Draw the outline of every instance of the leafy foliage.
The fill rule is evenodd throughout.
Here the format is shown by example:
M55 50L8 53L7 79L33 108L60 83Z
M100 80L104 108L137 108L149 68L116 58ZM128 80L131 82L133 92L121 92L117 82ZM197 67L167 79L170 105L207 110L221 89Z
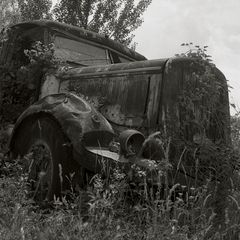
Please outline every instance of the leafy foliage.
M29 58L30 64L28 67L30 69L34 72L34 70L32 70L34 64L34 66L38 66L39 69L42 69L42 71L46 71L52 68L55 68L59 62L59 61L54 55L54 44L44 45L42 42L38 41L34 43L34 44L30 50L26 49L24 52L27 57Z
M204 179L208 178L217 180L214 186L212 186L215 190L211 190L215 192L213 203L213 208L216 215L213 219L214 226L224 226L225 212L227 208L227 200L231 190L230 178L234 175L234 170L239 163L239 156L232 147L230 140L227 136L229 135L229 129L225 127L230 125L228 102L228 94L226 84L212 62L211 56L207 54L207 46L201 47L197 45L195 46L191 43L185 43L181 46L189 48L185 53L175 55L178 57L185 57L193 60L192 64L193 72L191 78L186 79L186 85L179 99L180 108L182 113L182 122L183 142L185 142L185 148L190 150L192 158L190 162L187 160L186 164L189 164L193 161L199 174L203 173ZM194 67L196 62L198 62L198 67ZM194 136L191 135L191 132L195 132Z
M10 25L18 23L23 21L36 20L43 19L47 19L51 18L51 11L52 1L50 0L1 0L0 3L0 8L2 9L0 13L0 29L2 29Z
M19 14L17 0L0 0L0 10L1 8L0 15L0 29L2 29L7 26L11 24L14 24L20 21L21 17L20 16L20 12Z
M42 19L47 19L51 18L50 10L52 5L52 1L50 0L18 0L18 5L21 16L21 21L37 20Z
M89 185L87 191L72 192L72 197L70 201L65 198L61 200L57 199L50 205L36 205L32 199L28 196L29 185L27 176L24 172L21 164L29 160L27 155L24 159L19 159L11 161L5 157L0 156L0 162L5 161L1 169L0 186L0 206L2 210L0 218L0 237L7 240L14 239L107 239L146 239L153 240L158 239L165 240L169 239L196 240L210 239L214 240L223 239L236 239L239 233L240 219L239 201L240 197L239 191L233 190L228 197L228 204L225 211L226 219L225 221L226 227L224 231L220 231L212 228L215 214L211 206L216 189L212 187L210 181L201 187L188 189L187 186L176 185L169 189L165 199L162 199L158 192L153 197L153 191L140 185L139 186L138 194L132 194L131 191L135 191L129 184L126 174L122 173L120 169L116 169L107 179L100 175L97 175L92 179L93 185ZM134 201L129 201L130 197Z
M0 111L1 115L0 122L2 123L7 122L11 123L15 122L17 117L22 113L24 109L32 103L32 97L34 97L34 89L28 87L28 81L21 81L21 77L26 74L21 75L16 72L9 72L8 69L1 69L1 72L0 70L2 92L1 101ZM17 79L14 82L13 79ZM17 74L19 77L16 77Z
M104 34L111 38L120 42L126 45L130 45L134 36L132 32L136 29L142 24L143 20L141 17L144 12L150 4L152 0L139 0L136 6L133 0L115 0L111 1L103 0L61 0L54 8L53 12L57 21L63 22L81 27L90 30Z
M225 138L226 133L224 127L230 124L229 120L228 97L227 85L223 77L212 62L211 56L207 54L207 45L202 48L198 46L192 47L192 43L188 44L183 44L181 45L190 48L187 52L175 55L178 57L185 57L191 59L191 72L185 69L186 75L182 93L179 98L179 104L184 116L183 115L182 125L184 128L189 127L185 124L195 126L193 130L198 133L204 138L208 137L215 141L220 141L227 142L230 140ZM189 138L190 142L195 139ZM187 129L189 133L192 129Z
M10 0L12 1L1 0L0 5L3 9L0 14L1 28L6 27L7 25L24 21L43 19L50 19L54 18L58 21L74 25L103 34L128 46L131 44L134 36L135 35L131 33L138 28L143 22L142 16L152 1L153 0L138 0L137 5L134 0L115 0L111 1L103 0L62 0L57 4L55 6L51 13L52 0Z
M182 43L181 46L186 47L189 49L185 52L180 54L176 54L177 57L184 57L195 58L209 62L212 62L211 56L207 54L207 50L208 46L200 47L199 45L195 45L195 47L192 42L188 43Z
M231 133L232 141L234 149L239 150L240 148L240 119L238 115L234 116L232 116L231 119Z
M56 67L60 62L54 56L54 48L53 44L46 46L40 42L36 42L30 50L26 49L24 51L26 59L25 60L25 65L15 66L14 70L4 67L0 70L2 94L1 97L1 104L0 109L1 115L0 122L15 122L17 117L30 105L38 99L36 89L38 88L37 84L39 84L40 80L45 73Z

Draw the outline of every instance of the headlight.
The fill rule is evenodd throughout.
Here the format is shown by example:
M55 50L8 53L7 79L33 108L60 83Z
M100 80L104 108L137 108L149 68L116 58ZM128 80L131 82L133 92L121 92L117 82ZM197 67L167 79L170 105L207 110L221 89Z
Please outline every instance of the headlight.
M122 154L127 157L129 156L136 155L139 153L142 147L142 145L145 139L144 135L140 132L136 130L130 129L131 130L126 130L121 133L119 138L121 150L121 154Z

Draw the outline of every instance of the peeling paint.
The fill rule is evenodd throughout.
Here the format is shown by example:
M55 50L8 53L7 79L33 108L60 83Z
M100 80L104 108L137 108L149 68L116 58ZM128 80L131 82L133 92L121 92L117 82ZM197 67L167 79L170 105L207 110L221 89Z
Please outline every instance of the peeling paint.
M161 72L161 64L154 72L158 72L160 74L152 73L152 68L144 73L135 71L132 74L128 73L123 73L120 75L117 73L106 75L104 73L109 73L111 67L105 67L104 72L103 71L102 67L96 67L93 69L99 74L95 77L85 75L81 76L77 75L80 78L69 78L69 80L61 81L60 88L60 92L72 92L83 98L98 109L112 124L128 127L144 127L149 125L150 121L156 125L156 121L159 103L158 102L160 97L159 86L162 77ZM119 64L119 68L128 66L126 64ZM149 80L151 89L149 94ZM102 74L98 73L100 68ZM149 101L149 104L145 104ZM59 77L61 79L60 74Z
M84 146L100 146L104 148L108 147L114 136L114 133L112 128L108 121L90 105L83 99L80 98L73 94L67 93L69 94L64 93L58 94L47 96L42 99L36 103L32 105L25 111L23 113L17 121L14 127L10 142L10 150L14 143L15 135L24 120L30 117L34 119L36 115L39 117L43 116L47 116L55 119L56 123L60 125L63 132L68 137L76 152L81 156L83 155L83 150ZM80 161L81 166L89 165L88 164L89 159L84 159L80 158L76 161ZM41 134L41 126L39 121L38 125ZM91 160L95 161L96 157ZM96 121L91 121L94 119ZM94 165L91 167L94 168Z
M51 94L54 94L58 93L59 89L59 81L54 75L50 74L49 74L45 76L45 79L43 84L41 88L41 91L39 99L40 99Z

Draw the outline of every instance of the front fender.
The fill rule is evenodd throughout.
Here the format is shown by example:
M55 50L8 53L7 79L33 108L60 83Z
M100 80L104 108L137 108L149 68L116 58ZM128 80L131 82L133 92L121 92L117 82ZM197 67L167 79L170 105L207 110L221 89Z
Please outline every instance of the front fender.
M84 144L91 146L96 146L107 147L112 140L114 136L114 132L111 126L107 120L89 104L84 100L73 94L69 93L62 93L47 96L35 103L25 110L22 114L18 119L14 127L13 132L10 139L10 152L14 142L14 137L18 130L21 126L25 119L31 117L37 117L42 114L47 114L54 118L59 124L62 129L63 133L67 136L73 146L74 150L80 155L83 153L82 148Z

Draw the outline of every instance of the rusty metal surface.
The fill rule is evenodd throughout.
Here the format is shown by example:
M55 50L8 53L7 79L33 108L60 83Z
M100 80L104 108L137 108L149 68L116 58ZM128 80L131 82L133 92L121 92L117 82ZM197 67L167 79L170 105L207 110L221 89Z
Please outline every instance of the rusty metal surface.
M30 117L34 118L35 116L39 117L39 114L47 114L53 117L61 126L62 130L69 139L75 150L80 156L82 153L82 148L85 144L90 146L99 145L103 147L106 147L112 139L114 135L111 125L106 121L106 119L91 106L85 101L72 94L57 94L48 96L39 101L32 105L20 116L15 125L12 136L10 142L10 150L14 141L14 137L22 123L26 118Z
M172 59L167 59L137 62L112 65L77 68L69 68L56 74L56 79L60 80L60 86L59 91L63 93L46 97L37 103L33 105L21 116L16 125L15 130L20 124L22 120L32 114L43 112L52 114L60 123L64 132L68 136L77 152L82 159L87 159L80 163L87 169L100 169L101 165L101 159L106 158L116 165L119 161L118 154L110 153L106 148L102 151L99 147L97 142L103 142L102 146L106 146L114 136L114 130L117 134L128 128L138 129L146 135L156 131L166 132L171 138L174 131L175 137L180 137L183 123L184 114L181 109L179 103L179 97L185 87L186 80L190 80L194 85L193 70L191 64L193 60L186 58L174 58ZM223 123L220 129L222 133L221 137L226 143L230 140L228 98L226 80L219 70L212 68L215 78L214 80L222 82L226 91L221 97L219 101L223 107L223 114L219 115ZM209 132L208 138L216 138L215 132ZM139 162L139 165L148 166L148 162L144 160ZM89 143L83 152L84 139ZM73 92L82 98L80 99L68 92ZM99 140L94 143L94 138ZM175 159L179 160L179 154ZM96 106L96 110L92 106ZM189 169L191 173L191 165Z
M71 68L59 73L57 76L60 80L60 92L66 92L71 91L85 98L93 104L110 122L115 127L121 130L125 128L130 127L144 131L145 134L149 134L156 130L165 131L170 137L173 131L180 136L183 123L183 113L179 106L180 97L183 91L191 91L185 87L188 80L194 85L194 73L198 67L198 61L188 58L172 58L166 59L143 61L130 63L79 68ZM229 127L229 109L226 79L218 69L211 67L214 77L213 81L223 83L225 91L223 96L219 100L221 104L220 108L224 107L223 113L220 117L224 122L221 128L224 132L222 137L228 142L230 138ZM200 106L195 106L197 111ZM198 77L202 80L202 75ZM209 134L213 136L214 132ZM195 65L193 69L193 61Z
M44 78L44 79L43 83L41 87L39 99L40 99L46 96L53 94L57 94L59 89L59 80L54 76L56 75L50 74L46 74Z
M114 127L118 131L122 131L121 127L137 128L138 129L143 128L148 129L152 129L156 127L158 112L158 107L160 103L160 98L162 79L162 73L167 59L161 59L163 60L142 61L138 62L101 66L78 68L72 68L58 74L57 76L60 80L60 92L72 92L84 98L96 107Z
M90 99L92 98L99 99L98 102L100 112L110 121L117 124L125 126L141 126L144 120L145 102L146 102L148 86L148 78L143 76L131 77L124 77L119 77L101 78L97 80L86 79L81 81L72 81L69 86L69 90Z
M153 60L146 61L145 57L117 43L98 34L65 24L41 20L18 24L13 26L13 37L9 40L13 43L18 34L22 35L29 34L36 38L38 30L41 38L44 29L45 44L52 42L57 34L84 44L80 46L89 54L88 44L102 48L103 52L107 49L135 62L94 66L90 67L70 67L69 65L61 66L57 72L46 75L41 87L40 96L41 100L29 107L17 120L10 143L10 148L14 141L14 137L24 120L31 118L37 119L42 113L51 116L56 121L72 144L75 159L79 161L81 166L93 172L101 171L102 166L118 164L127 164L134 163L147 169L151 172L158 170L148 159L155 159L148 156L135 156L135 160L131 162L131 157L127 156L133 145L129 138L125 137L125 151L112 152L108 149L112 140L119 141L118 137L122 131L130 128L140 131L147 136L157 130L169 137L193 142L196 133L192 123L185 113L179 102L182 91L188 91L186 81L190 82L191 88L197 87L202 78L201 74L198 79L194 77L194 72L198 67L197 61L190 58L176 58ZM194 114L199 115L199 122L203 118L207 119L209 125L205 125L206 135L213 143L219 139L228 144L230 140L229 106L226 79L218 69L211 67L211 74L214 75L213 82L218 82L222 84L224 90L219 96L215 111L211 113L203 112L198 104L194 105ZM13 64L14 48L9 49L10 44L0 60L4 63ZM175 167L182 150L180 146L175 152L170 154L169 158ZM193 174L193 162L185 162L185 169L189 176ZM142 146L141 141L137 141L136 148L140 152L138 145ZM162 159L161 154L158 154L156 161ZM92 55L96 58L102 54ZM75 48L81 48L77 43ZM96 48L91 50L96 54Z
M201 64L197 59L185 58L173 58L168 60L163 75L163 84L160 108L158 124L161 129L168 129L169 134L171 137L172 132L178 132L179 136L183 127L184 121L189 121L192 119L185 119L183 110L180 106L180 100L179 98L184 91L188 92L195 91L199 84L199 81L205 81L203 74L197 72L201 68ZM226 143L230 143L230 119L229 106L227 82L225 76L216 67L210 66L210 73L212 76L212 89L220 84L223 90L218 99L214 99L218 103L215 110L208 113L206 109L209 103L203 101L202 103L194 106L196 116L199 115L198 122L201 122L204 118L208 118L209 125L205 126L208 137L214 141L221 140ZM212 118L217 118L221 122L221 126L217 124L212 125ZM191 85L191 89L187 89L187 80ZM192 141L194 140L185 135L186 140ZM202 105L206 111L200 113ZM193 75L199 74L198 79ZM186 132L182 134L188 134ZM189 134L193 135L194 133Z
M140 54L126 47L121 44L106 37L97 33L93 32L74 26L54 21L44 20L34 20L36 21L25 22L17 24L12 26L12 28L18 28L24 30L22 31L29 29L37 27L41 27L46 28L62 33L67 36L71 38L75 36L76 37L90 41L95 42L95 43L105 47L116 51L131 58L136 61L145 60L146 58Z
M164 67L168 59L160 59L156 60L150 60L133 62L127 63L123 63L108 65L103 65L87 67L66 68L64 71L60 71L57 75L62 81L70 79L74 79L94 77L102 76L102 77L110 75L115 75L113 76L120 75L133 74L138 75L146 73L157 73L162 72L164 71Z

